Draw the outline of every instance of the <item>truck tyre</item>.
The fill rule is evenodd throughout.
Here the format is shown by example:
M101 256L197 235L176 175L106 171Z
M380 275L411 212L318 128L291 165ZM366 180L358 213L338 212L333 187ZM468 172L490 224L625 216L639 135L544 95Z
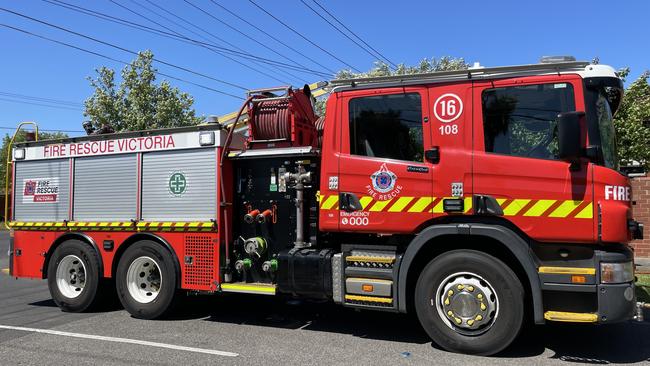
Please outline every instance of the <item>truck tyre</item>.
M123 306L132 316L142 319L152 319L161 317L172 308L176 298L176 286L178 274L171 253L159 244L152 241L140 241L127 249L120 260L116 274L116 287L119 299Z
M100 280L99 265L99 258L97 252L89 245L79 240L72 239L64 242L56 248L50 259L47 270L48 282L48 287L53 300L64 312L81 312L86 310L97 303Z
M506 348L518 335L522 326L524 311L524 290L518 278L510 268L500 260L482 252L471 250L455 250L438 256L428 263L419 276L416 287L414 300L417 314L422 326L435 343L448 351L481 355L490 355L495 354Z

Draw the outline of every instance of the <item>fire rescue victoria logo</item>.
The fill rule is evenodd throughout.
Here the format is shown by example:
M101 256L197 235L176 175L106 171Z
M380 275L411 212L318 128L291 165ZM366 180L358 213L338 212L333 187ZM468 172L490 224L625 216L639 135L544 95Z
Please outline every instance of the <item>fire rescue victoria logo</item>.
M182 172L174 172L169 179L169 190L172 195L177 196L181 196L186 191L187 187L187 180L185 176Z
M389 170L385 163L381 165L379 170L373 173L370 177L371 181L371 185L366 186L367 193L377 200L388 200L393 198L401 192L402 188L401 186L396 184L397 180L396 174Z
M23 180L23 192L22 203L58 203L59 185L59 177L53 177L51 178L32 178Z

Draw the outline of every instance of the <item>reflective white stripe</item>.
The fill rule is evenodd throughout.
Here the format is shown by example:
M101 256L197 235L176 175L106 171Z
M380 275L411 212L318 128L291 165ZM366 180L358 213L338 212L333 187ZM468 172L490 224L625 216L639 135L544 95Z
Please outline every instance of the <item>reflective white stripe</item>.
M98 340L103 341L132 344L169 349L222 356L229 357L236 357L240 354L230 352L190 347L154 342L131 339L112 337L75 333L66 332L47 329L30 328L4 325L0 325L0 329L4 329L21 331L55 335L86 339Z

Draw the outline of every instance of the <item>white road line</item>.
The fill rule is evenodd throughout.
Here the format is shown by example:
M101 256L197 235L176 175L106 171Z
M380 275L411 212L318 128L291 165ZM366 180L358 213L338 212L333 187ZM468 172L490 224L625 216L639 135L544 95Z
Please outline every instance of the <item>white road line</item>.
M132 344L169 349L222 356L229 357L236 357L240 355L236 353L207 349L190 347L154 342L123 338L94 335L59 331L48 329L29 328L16 326L0 325L0 329L5 329L54 335L72 337L76 338L97 340L111 342Z

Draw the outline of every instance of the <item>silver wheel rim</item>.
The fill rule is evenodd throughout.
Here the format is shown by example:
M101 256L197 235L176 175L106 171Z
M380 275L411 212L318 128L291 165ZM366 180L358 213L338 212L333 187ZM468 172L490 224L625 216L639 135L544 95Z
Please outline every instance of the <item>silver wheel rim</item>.
M127 288L130 295L134 300L140 303L149 303L155 300L159 294L163 280L159 265L155 260L147 256L143 256L135 259L130 265L127 271L126 279L127 283Z
M498 316L499 308L497 294L491 285L482 277L472 272L459 272L446 277L439 285L434 298L430 299L431 306L435 306L440 317L447 326L458 333L465 335L479 335L491 328Z
M59 291L63 296L70 299L78 297L83 291L86 284L86 268L84 263L78 256L72 255L67 255L58 264L56 272L56 284Z

